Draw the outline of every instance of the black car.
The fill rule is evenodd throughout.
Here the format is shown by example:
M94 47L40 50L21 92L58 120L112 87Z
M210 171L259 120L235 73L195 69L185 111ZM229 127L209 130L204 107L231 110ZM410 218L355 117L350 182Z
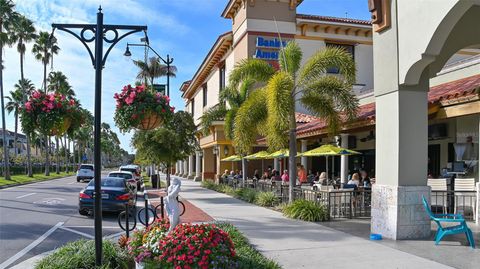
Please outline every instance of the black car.
M102 211L115 212L120 212L124 210L127 203L134 208L136 201L136 196L133 188L126 183L125 179L117 177L105 177L101 179ZM87 215L93 212L94 204L94 184L95 178L79 193L79 213L82 215Z

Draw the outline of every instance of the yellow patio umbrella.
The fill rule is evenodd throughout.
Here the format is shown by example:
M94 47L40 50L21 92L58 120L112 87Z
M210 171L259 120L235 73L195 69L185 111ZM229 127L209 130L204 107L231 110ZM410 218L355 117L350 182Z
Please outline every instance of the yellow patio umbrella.
M297 156L305 157L320 156L334 156L347 155L351 155L362 154L359 152L355 151L335 146L336 145L326 144L314 149L298 154Z
M304 157L325 156L326 158L326 168L327 178L329 177L328 164L328 156L352 155L361 154L360 152L355 151L329 144L327 144L319 147L302 153L297 155L297 156Z
M270 154L266 151L261 151L256 153L243 157L248 160L264 159L268 159L268 155Z
M283 150L279 150L268 155L268 157L273 159L278 158L288 158L289 156L289 149L281 149ZM297 151L297 157L299 153Z
M236 161L240 161L242 160L241 156L237 155L234 155L227 157L223 159L220 160L223 161L229 161L233 162Z

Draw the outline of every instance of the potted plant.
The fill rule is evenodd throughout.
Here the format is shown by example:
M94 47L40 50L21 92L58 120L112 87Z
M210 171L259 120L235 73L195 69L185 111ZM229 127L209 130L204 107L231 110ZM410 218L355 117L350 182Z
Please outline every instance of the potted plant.
M132 129L149 130L155 129L171 118L175 109L169 105L170 100L169 97L155 92L149 88L148 89L143 85L133 87L130 85L126 85L120 93L115 93L114 98L116 101L116 107L114 119L117 126L122 132L127 132Z
M63 135L69 128L72 123L72 119L71 116L77 115L78 105L74 98L67 98L65 95L57 93L46 93L39 91L33 91L26 102L20 110L20 116L22 120L22 126L24 131L28 133L32 133L36 130L43 134L57 136Z

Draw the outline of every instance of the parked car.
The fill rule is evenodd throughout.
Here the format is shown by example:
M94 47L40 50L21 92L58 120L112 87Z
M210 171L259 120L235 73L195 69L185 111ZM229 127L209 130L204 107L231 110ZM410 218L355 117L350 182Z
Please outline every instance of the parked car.
M76 177L77 182L79 182L85 180L90 180L94 178L94 165L92 164L81 164L77 172Z
M132 172L126 171L113 171L108 174L108 177L116 177L123 178L127 183L129 185L133 187L134 187L136 193L137 187L136 180Z
M137 183L137 189L140 190L143 183L143 179L141 175L141 170L139 166L137 165L124 165L119 168L120 171L126 171L131 172L134 176Z
M135 200L136 196L132 186L129 186L123 178L115 177L103 177L101 180L102 211L115 212L120 212L125 210L125 205L128 204L133 207L135 207ZM94 204L94 186L95 178L79 193L79 214L83 215L87 215L93 212Z

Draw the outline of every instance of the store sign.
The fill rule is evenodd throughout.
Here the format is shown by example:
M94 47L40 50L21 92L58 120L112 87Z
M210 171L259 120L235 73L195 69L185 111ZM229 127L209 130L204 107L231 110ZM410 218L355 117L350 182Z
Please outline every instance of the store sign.
M279 38L266 38L259 36L256 40L256 49L255 53L254 58L266 60L278 60L279 56L279 49L286 46L287 45L287 41L278 39Z

